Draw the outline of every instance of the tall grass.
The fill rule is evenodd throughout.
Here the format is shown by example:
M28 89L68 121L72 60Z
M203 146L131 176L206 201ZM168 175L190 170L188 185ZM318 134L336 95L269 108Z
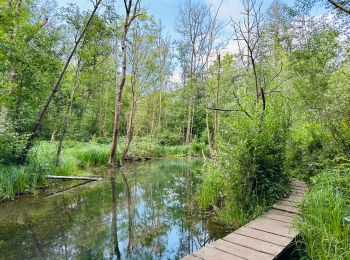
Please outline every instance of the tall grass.
M99 144L92 142L88 143L81 143L73 147L67 149L63 151L62 156L63 160L69 158L70 158L70 162L75 159L81 169L89 166L96 166L107 165L110 153L110 146L106 144ZM116 157L119 158L119 156Z
M69 141L65 142L61 157L60 164L57 168L55 164L56 160L57 142L40 141L36 143L29 153L27 164L23 166L15 165L0 165L0 201L12 198L17 194L33 192L44 182L44 176L49 174L56 175L78 175L86 174L81 170L91 167L107 165L111 148L109 143L98 143L94 141L84 143L75 141ZM149 156L154 157L162 157L167 156L171 157L182 156L193 153L191 146L162 146L156 142L152 142L148 137L137 141L132 144L129 155L136 158ZM119 161L120 153L124 146L122 141L119 145L118 152L116 160Z
M312 179L313 185L301 207L301 217L298 223L301 236L300 247L305 249L306 253L310 259L350 259L350 168L345 169L339 169L327 170L316 177Z
M45 169L41 166L30 163L30 164L23 166L0 166L0 201L12 198L16 195L30 192L34 192L40 184L44 182Z

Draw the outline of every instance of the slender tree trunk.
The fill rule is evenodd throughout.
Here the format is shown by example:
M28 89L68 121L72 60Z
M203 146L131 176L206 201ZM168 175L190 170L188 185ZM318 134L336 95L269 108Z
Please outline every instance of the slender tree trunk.
M160 75L160 86L159 93L160 91L159 96L159 119L158 123L159 131L163 130L162 129L162 93L164 81L163 76L163 69L164 65L161 66Z
M215 119L214 128L214 134L215 148L217 149L218 138L219 120L218 107L219 109L219 96L220 90L221 64L221 58L219 53L217 56L217 78L216 91L216 95L215 106L216 110L214 112Z
M95 4L92 12L82 32L76 41L74 46L55 84L49 96L34 125L32 132L29 137L25 146L20 155L19 160L20 163L24 163L26 161L28 153L31 148L32 147L37 134L42 124L44 118L47 113L52 100L55 95L58 91L62 80L69 65L73 56L78 48L79 44L86 32L102 0L98 0Z
M210 153L211 154L212 154L211 141L210 131L209 124L209 111L207 107L206 109L206 123L207 135L208 145Z
M77 88L79 79L81 64L81 57L79 57L75 76L73 86L71 90L70 98L68 104L66 113L64 119L63 128L59 144L56 155L56 166L58 167L60 164L60 159L63 143L64 140L66 136L69 123L71 115L73 102L74 98L74 95Z
M55 141L56 129L54 129L51 135L50 141L52 142Z
M191 88L189 97L188 114L187 124L186 139L186 144L190 143L191 141L191 136L192 120L192 107L193 99L192 94L192 90Z
M158 123L159 131L163 130L162 129L162 92L160 89L159 98L159 121Z
M151 141L153 140L153 136L155 125L157 120L156 117L157 105L154 99L154 103L153 101L152 106L153 104L152 109L152 113L151 128L151 132L150 137L151 135Z
M105 100L106 95L105 90L103 90L104 92L102 96L100 97L99 102L99 110L98 114L99 128L99 137L104 137L105 133L105 111L106 111L105 107L105 103L108 103Z
M122 99L123 91L126 79L126 74L127 52L126 47L127 35L130 23L129 22L130 17L131 1L129 1L129 6L125 6L126 8L126 15L123 28L123 33L121 42L122 54L122 71L121 78L118 84L116 84L116 93L115 112L113 134L113 139L111 151L108 164L114 168L116 161L116 155L118 146L119 136L119 126L121 113ZM117 80L117 71L116 73L116 82ZM118 69L116 66L116 70Z
M134 133L134 119L136 111L137 101L136 93L135 90L135 86L136 84L135 79L133 79L131 84L132 94L132 100L129 117L128 123L127 134L127 139L126 144L121 157L121 161L124 160L124 159L127 154L131 143L133 139Z
M189 97L188 114L187 124L186 139L186 144L190 143L192 138L192 121L193 115L192 117L193 111L192 112L193 105L193 88L194 78L193 80L194 74L194 68L195 56L194 51L195 53L195 48L193 45L192 48L191 60L190 69L190 93Z

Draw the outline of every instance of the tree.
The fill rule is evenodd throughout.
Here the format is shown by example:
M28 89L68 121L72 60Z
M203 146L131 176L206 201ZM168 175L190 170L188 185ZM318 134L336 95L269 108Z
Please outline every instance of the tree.
M116 162L116 155L119 137L119 124L120 120L123 91L126 79L127 52L126 46L127 42L127 35L131 24L137 17L141 15L140 10L140 0L136 0L134 5L132 0L124 0L125 16L123 27L123 31L121 39L122 63L122 68L121 77L119 81L116 85L115 110L114 122L113 133L113 138L111 152L108 162L110 166L114 167Z
M239 47L241 60L243 65L248 72L252 70L253 79L255 91L256 103L257 105L261 99L263 112L266 108L266 99L264 89L261 78L259 77L258 64L259 57L260 53L260 42L262 35L262 29L263 15L261 11L262 3L259 3L255 0L243 0L243 22L237 22L232 19L231 20L232 25L235 33L235 38L237 41Z
M48 110L52 100L59 89L61 82L70 63L79 45L79 44L87 30L98 8L102 1L103 0L95 0L93 3L94 7L92 12L79 37L76 39L75 44L65 63L63 68L51 92L34 125L33 129L21 154L19 158L19 162L23 163L26 161L27 157L29 151L33 145L34 140L42 124L42 122Z
M140 96L149 93L147 86L153 84L154 82L153 78L155 73L155 66L154 62L155 54L155 50L156 30L153 28L156 27L152 17L148 17L144 16L144 20L135 22L130 33L130 43L127 49L128 53L128 60L130 64L131 70L130 76L131 100L127 124L126 139L126 143L121 156L121 161L124 159L128 152L131 143L134 137L135 127L135 118L138 107Z
M195 92L199 77L205 68L208 62L208 58L211 53L215 39L218 35L219 30L221 26L218 22L218 10L213 10L208 6L197 1L190 0L186 0L180 8L178 19L176 23L177 27L177 32L181 35L182 39L178 43L178 48L181 61L182 73L189 89L188 102L188 109L186 133L186 143L190 142L192 138L193 118L194 114Z

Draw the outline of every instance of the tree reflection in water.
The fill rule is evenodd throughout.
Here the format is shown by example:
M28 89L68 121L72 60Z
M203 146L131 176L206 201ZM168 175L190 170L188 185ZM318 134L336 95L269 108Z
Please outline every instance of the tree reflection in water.
M112 229L111 235L111 239L112 245L111 248L110 257L112 260L115 255L117 259L121 259L121 254L119 249L118 240L117 216L117 204L116 183L116 175L115 171L113 169L109 170L109 177L111 186L112 198L112 212L111 231Z
M120 171L100 170L100 174L105 176L102 181L64 194L47 199L39 198L25 198L5 204L0 205L0 256L5 259L25 259L29 258L54 259L88 258L93 259L162 259L166 258L177 259L188 254L212 241L225 235L225 228L215 225L205 218L199 215L194 198L201 172L201 162L182 160L155 160L157 161L127 165Z

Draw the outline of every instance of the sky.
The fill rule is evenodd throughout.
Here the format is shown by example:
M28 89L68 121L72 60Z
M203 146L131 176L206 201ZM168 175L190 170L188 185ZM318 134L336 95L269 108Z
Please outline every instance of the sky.
M176 37L175 32L175 22L178 11L178 8L184 0L142 0L141 3L143 7L147 10L149 14L153 15L157 20L161 20L166 32ZM238 20L241 16L241 5L240 0L222 0L222 4L220 10L220 17L223 22L229 21L230 17ZM57 0L59 6L61 7L65 6L69 3L73 3L78 5L82 10L87 10L92 8L92 3L88 0ZM221 0L198 0L206 3L218 7ZM263 9L267 9L271 4L274 0L263 0ZM323 12L321 7L314 9L313 14L317 15L319 13ZM285 0L284 2L291 5L295 1L291 0ZM122 4L122 0L119 0L120 4Z
M156 19L161 21L166 33L168 33L174 41L178 36L175 30L175 23L178 12L179 7L184 0L142 0L141 3L142 7L146 9L149 14L153 15ZM242 16L241 11L242 9L241 0L202 0L198 0L215 7L219 6L221 1L222 3L219 13L220 20L224 23L226 23L231 19L239 20ZM69 3L73 3L79 6L81 9L86 10L92 9L92 3L88 0L56 0L59 7L64 7ZM234 41L230 41L227 45L222 51L232 53L238 48L236 43ZM273 0L262 0L263 5L262 6L263 10L265 10L272 4ZM312 12L313 15L318 15L324 12L323 7L316 7ZM293 5L294 0L285 0L284 2L290 5ZM177 72L175 77L177 82L180 80L179 72ZM119 0L119 5L122 9L122 0ZM227 34L232 34L232 32L226 31Z
M163 25L170 35L174 34L175 28L175 22L178 10L178 8L183 0L142 0L141 5L147 10L149 14L153 15L157 20L161 20ZM223 0L223 2L220 11L220 17L224 22L229 20L231 16L232 17L239 20L241 8L240 0ZM67 5L67 3L73 3L78 5L82 9L86 10L91 9L92 5L89 0L57 0L59 6L62 7ZM213 5L218 6L221 0L200 0L205 3ZM266 8L274 1L272 0L263 0L263 7ZM122 3L122 0L119 1Z

